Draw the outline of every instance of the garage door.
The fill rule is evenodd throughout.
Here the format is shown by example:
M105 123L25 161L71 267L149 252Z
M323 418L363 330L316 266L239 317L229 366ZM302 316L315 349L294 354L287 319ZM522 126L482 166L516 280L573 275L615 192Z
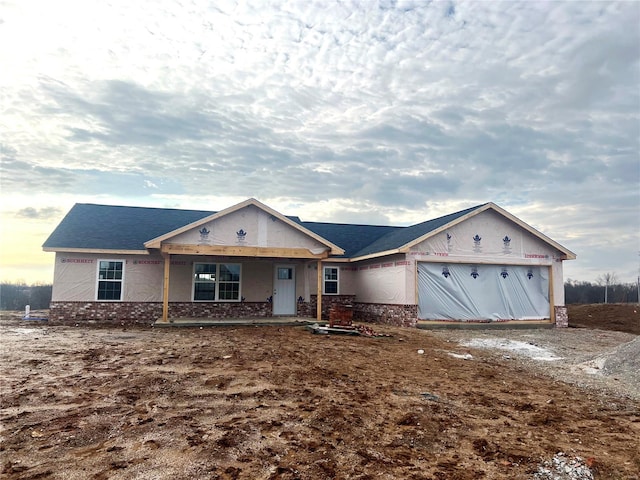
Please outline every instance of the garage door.
M418 303L420 319L473 321L471 320L533 320L550 318L548 266L512 266L449 264L439 264L420 262L418 266L419 299Z

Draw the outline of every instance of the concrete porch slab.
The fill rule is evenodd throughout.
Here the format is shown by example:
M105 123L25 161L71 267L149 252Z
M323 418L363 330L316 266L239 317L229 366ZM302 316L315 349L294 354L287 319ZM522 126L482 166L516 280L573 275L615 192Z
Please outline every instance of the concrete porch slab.
M184 317L182 318L172 318L167 322L163 322L159 318L152 326L159 327L165 328L172 327L205 327L228 326L303 326L318 323L314 318L296 317L267 317L245 318L196 318ZM323 324L327 322L319 322Z

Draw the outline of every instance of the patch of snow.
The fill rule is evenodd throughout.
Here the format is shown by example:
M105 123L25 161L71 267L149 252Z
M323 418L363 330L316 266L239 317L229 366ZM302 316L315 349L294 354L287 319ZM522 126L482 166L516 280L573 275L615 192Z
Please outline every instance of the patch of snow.
M598 374L602 374L605 363L605 357L599 357L592 360L577 365L577 368L581 369L585 373L594 375Z
M500 338L473 338L460 343L461 345L474 348L483 348L505 350L512 352L516 354L526 356L534 360L545 361L555 361L563 359L555 355L550 351L544 348L535 345L531 343Z
M461 359L468 360L472 359L473 357L472 355L468 353L464 354L459 354L451 352L448 352L449 355L453 357Z

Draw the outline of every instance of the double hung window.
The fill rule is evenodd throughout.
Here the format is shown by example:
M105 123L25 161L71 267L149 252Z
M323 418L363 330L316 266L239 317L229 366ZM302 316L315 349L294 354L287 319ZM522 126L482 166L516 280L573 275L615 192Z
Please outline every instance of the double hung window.
M336 267L324 267L323 282L323 293L328 295L333 294L338 294L339 292L338 286L339 282L339 269Z
M118 301L122 300L124 271L124 261L100 260L98 264L97 300L105 300Z
M241 268L240 264L212 263L194 263L193 298L194 301L240 301L240 288Z

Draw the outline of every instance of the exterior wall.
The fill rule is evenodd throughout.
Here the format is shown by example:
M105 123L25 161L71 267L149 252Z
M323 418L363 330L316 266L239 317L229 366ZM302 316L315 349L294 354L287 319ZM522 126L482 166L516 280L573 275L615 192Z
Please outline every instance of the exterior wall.
M256 302L265 301L273 292L273 262L249 259L238 257L187 256L181 256L173 255L170 271L169 302L191 302L192 294L193 263L230 263L241 264L241 296L248 302Z
M91 301L96 299L96 285L97 265L98 257L95 255L75 254L69 253L56 253L54 268L54 278L52 290L52 301L64 300L65 301Z
M163 290L164 260L160 255L138 255L70 254L57 253L54 268L54 282L52 296L53 302L96 302L96 292L98 265L100 260L117 260L125 262L124 269L123 302L161 302ZM256 302L265 301L273 293L273 262L234 257L179 256L173 255L171 259L169 287L169 302L191 302L192 296L193 262L217 262L238 263L242 264L242 275L241 294L247 302ZM305 288L303 270L304 265L300 261L287 263L296 263L297 296L304 295Z
M54 293L50 309L51 322L73 323L79 321L142 323L151 323L162 316L162 301L164 260L161 256L145 255L114 256L79 254L69 255L57 254L54 278ZM271 317L273 312L270 298L273 293L274 265L273 261L230 257L183 256L173 255L171 259L169 290L169 317L224 318ZM240 263L242 267L241 302L192 302L193 262L217 262ZM96 301L97 272L99 260L124 260L123 301ZM296 300L308 290L304 273L307 265L301 261L288 261L296 267Z
M411 281L412 272L411 263L406 261L404 255L395 255L369 261L359 262L354 266L356 270L354 284L357 301L361 303L375 303L401 305L415 302L413 290L414 281Z
M553 277L553 297L555 306L564 306L564 291L561 253L523 228L494 211L487 210L430 238L411 248L407 258L415 262L422 261L427 262L481 264L551 266ZM415 292L415 276L413 282Z
M194 258L189 256L174 256L173 254L170 267L169 288L169 302L186 302L191 300L192 296L192 292L193 264ZM198 261L210 261L205 257L200 257Z
M101 260L115 260L124 262L123 281L123 302L147 302L162 301L164 259L158 255L132 255L57 253L54 268L54 281L52 293L52 301L96 301L98 266ZM172 265L172 270L180 268Z
M270 261L246 261L242 267L242 279L241 294L247 302L256 302L265 301L273 294L274 264Z
M487 210L456 225L428 239L411 249L413 255L419 254L446 257L464 257L471 262L475 259L481 260L485 258L500 258L504 261L514 260L519 263L549 264L552 259L558 257L561 253L520 226L492 210ZM509 241L504 241L507 236Z
M321 251L328 249L324 245L300 231L253 205L249 205L241 209L218 218L168 239L163 243L172 244L207 245L246 246L285 248L304 248Z
M565 293L563 275L563 261L558 259L553 262L552 268L553 290L554 306L565 306Z
M322 267L335 267L339 269L339 295L355 295L356 291L356 284L357 268L352 266L352 264L344 262L340 262L322 261ZM310 261L305 264L301 271L300 277L297 277L299 281L304 281L305 283L301 285L303 293L301 295L305 301L309 301L312 295L317 295L317 282L318 275L317 268L317 261Z

